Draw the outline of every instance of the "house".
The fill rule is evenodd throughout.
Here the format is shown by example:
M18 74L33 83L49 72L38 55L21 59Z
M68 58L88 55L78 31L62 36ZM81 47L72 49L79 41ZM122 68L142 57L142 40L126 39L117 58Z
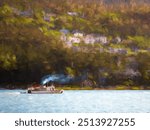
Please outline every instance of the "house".
M82 38L84 36L83 33L79 32L75 32L73 35L76 37L78 37Z
M104 36L99 35L95 37L95 42L98 43L107 44L108 43L107 38L108 37Z
M125 49L120 48L118 51L118 54L125 54L123 55L127 54L127 50Z
M66 47L72 47L72 40L69 36L68 38L68 35L66 35L70 33L68 29L62 29L58 31L62 34L61 35L60 39L66 43Z
M81 41L81 39L77 37L73 37L71 35L68 39L68 42L73 43L80 43Z
M51 17L55 17L57 15L52 13L51 13L47 13L45 14L43 19L48 22L50 22Z
M65 29L61 29L60 32L62 33L61 37L61 41L62 40L68 44L79 43L83 42L87 44L90 44L99 43L104 45L108 43L107 38L108 37L98 34L89 34L85 35L85 34L79 31L74 31L71 33L69 33L69 30ZM68 34L73 34L70 36L66 34Z
M63 34L62 34L60 38L62 41L66 42L67 40L67 36Z
M20 11L19 15L21 16L30 17L33 15L33 11L32 10L29 10L25 11Z
M122 40L118 35L115 39L116 43L120 43Z
M72 43L68 41L67 40L66 45L68 48L72 47Z
M74 37L78 37L82 38L84 35L84 33L80 31L76 30L74 30L73 32L72 30L72 35L73 33Z
M16 8L13 8L12 6L13 13L17 15L20 15L20 11Z
M58 30L63 34L65 34L65 35L69 33L69 30L67 29L60 29L62 30Z
M116 37L115 38L111 40L111 42L116 44L121 43L122 39L118 36Z
M87 44L94 44L95 43L95 39L93 35L91 34L86 35L83 39L83 41Z
M68 15L73 16L77 16L79 14L76 12L67 12Z
M108 51L108 52L113 53L123 54L127 54L127 50L122 48L114 48L110 47Z
M50 22L50 15L44 15L44 18L42 18L46 21Z
M62 39L65 43L66 41L66 45L67 43L70 47L73 43L80 43L82 41L83 33L82 33L78 31L74 31L73 33L74 34L70 36L66 34L70 34L69 30L65 29L61 29L60 32L62 33L61 37L61 41ZM72 34L72 33L71 32L71 34Z
M72 47L73 43L80 43L81 41L81 39L77 37L70 36L68 37L65 35L61 35L61 40L65 42L67 46L68 47Z
M106 36L103 36L99 34L89 34L85 36L83 40L86 44L91 44L98 43L107 44L108 43L107 38Z

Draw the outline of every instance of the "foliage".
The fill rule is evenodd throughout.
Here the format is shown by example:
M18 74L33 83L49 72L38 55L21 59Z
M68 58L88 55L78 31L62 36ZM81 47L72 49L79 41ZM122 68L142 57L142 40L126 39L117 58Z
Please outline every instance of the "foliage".
M150 14L150 8L149 3L145 4L144 2L139 4L130 2L128 3L115 3L107 4L103 2L84 0L80 1L78 0L74 1L70 0L41 0L32 0L28 1L24 0L12 0L11 2L8 0L2 0L0 3L0 82L34 82L34 81L38 82L42 76L51 73L65 73L70 75L76 77L86 74L88 78L94 82L98 86L124 84L128 86L136 84L141 85L141 84L150 85L150 64L149 60L150 58L149 51L150 45L149 30L150 26L149 22ZM104 45L98 43L93 45L84 43L76 44L71 48L68 48L60 39L61 34L59 30L64 28L67 29L71 32L77 30L89 34L93 33L105 35L111 39L117 36L121 37L124 40L119 44L111 43ZM140 75L131 79L125 75L124 71L128 68L129 64L133 64L131 68L140 73ZM117 53L110 53L109 48L117 49L121 48L127 50L127 54ZM48 21L43 20L47 13L51 16ZM69 15L68 12L75 12L75 15Z

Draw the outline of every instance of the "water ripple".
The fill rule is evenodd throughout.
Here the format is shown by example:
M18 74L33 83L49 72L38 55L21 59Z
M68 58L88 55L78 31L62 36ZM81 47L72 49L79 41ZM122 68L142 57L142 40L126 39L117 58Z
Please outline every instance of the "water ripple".
M100 113L104 112L105 113L127 113L125 112L132 113L149 113L150 111L150 91L131 91L127 90L121 91L110 91L112 90L106 91L101 91L95 90L91 91L85 90L87 91L66 91L62 94L33 94L35 95L29 94L19 94L24 90L0 90L0 112L3 113L56 113Z

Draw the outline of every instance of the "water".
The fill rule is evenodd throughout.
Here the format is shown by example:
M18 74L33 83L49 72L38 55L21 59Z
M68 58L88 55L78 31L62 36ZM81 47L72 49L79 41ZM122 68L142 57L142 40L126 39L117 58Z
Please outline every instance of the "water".
M108 90L110 91L98 90L93 90L87 91L89 90L83 91L85 90L79 91L66 91L65 90L63 94L22 94L19 93L25 90L0 90L0 112L3 113L103 113L101 112L108 113L127 113L125 112L132 113L149 113L150 111L150 91L132 91L126 90L122 91Z

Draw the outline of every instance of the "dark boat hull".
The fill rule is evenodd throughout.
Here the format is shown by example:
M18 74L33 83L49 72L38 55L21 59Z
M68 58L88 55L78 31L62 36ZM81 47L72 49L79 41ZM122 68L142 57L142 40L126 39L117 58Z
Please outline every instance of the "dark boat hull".
M62 94L63 92L63 90L59 90L49 91L42 91L34 90L32 91L28 91L29 94Z
M61 90L56 90L52 91L40 90L29 90L26 92L21 92L21 94L61 94L65 91Z

